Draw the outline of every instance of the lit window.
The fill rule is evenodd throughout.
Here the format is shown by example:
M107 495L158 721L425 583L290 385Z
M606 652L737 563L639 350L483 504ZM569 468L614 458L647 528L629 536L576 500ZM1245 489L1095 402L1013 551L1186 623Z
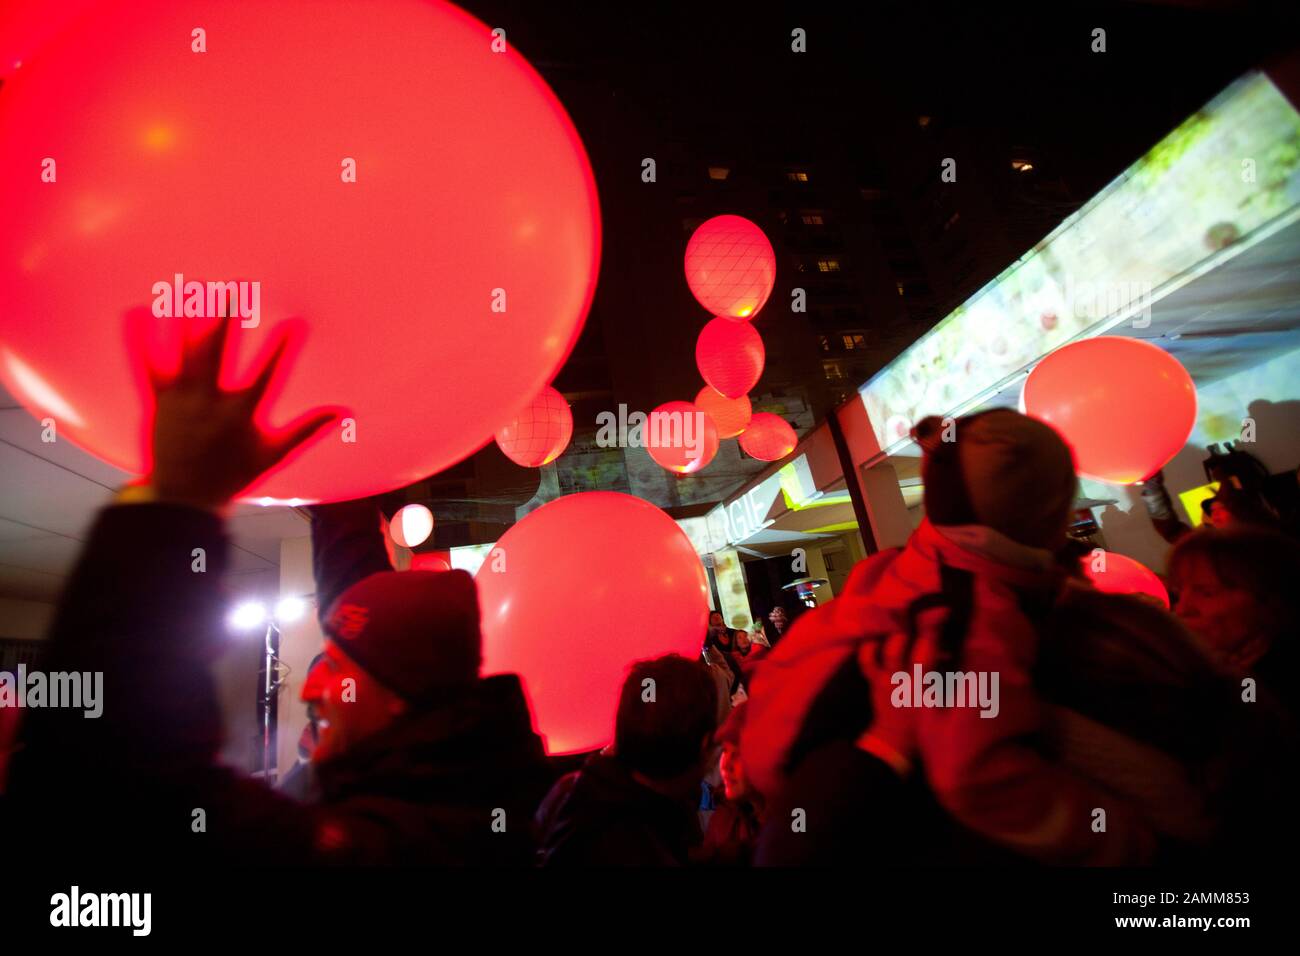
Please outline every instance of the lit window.
M846 377L845 372L841 363L834 361L827 361L823 363L825 378L829 381L843 381Z
M817 214L809 214L800 216L804 225L813 226L821 226L825 224L822 216Z
M823 351L830 351L830 346L828 337L825 335L820 335L818 336L821 347Z
M931 122L931 117L927 115L922 115L917 118L918 125L923 128L928 127Z
M866 346L864 334L842 334L842 339L844 350L864 349Z
M793 182L808 182L808 176L806 172L800 171L789 171L787 174L788 179Z
M841 267L838 259L822 259L818 261L818 269L822 272L839 272Z
M897 291L900 297L904 295L904 284L900 281L896 283Z
M1034 167L1030 161L1023 159L1013 159L1011 162L1011 167L1018 172L1025 172L1032 171Z
M709 178L715 180L727 180L731 168L723 166L711 166L708 169Z

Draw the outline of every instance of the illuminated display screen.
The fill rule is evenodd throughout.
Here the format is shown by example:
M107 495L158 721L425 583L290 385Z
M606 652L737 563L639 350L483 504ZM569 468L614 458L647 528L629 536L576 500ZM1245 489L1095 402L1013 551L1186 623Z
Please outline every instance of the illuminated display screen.
M1300 192L1300 152L1292 146L1300 136L1300 116L1264 74L1253 74L1239 81L1175 130L1039 244L941 322L859 390L881 451L890 451L906 439L913 424L925 415L956 413L986 391L1012 378L1040 356L1077 337L1100 334L1131 315L1139 328L1152 303L1203 260L1295 206ZM1243 157L1259 166L1248 176Z

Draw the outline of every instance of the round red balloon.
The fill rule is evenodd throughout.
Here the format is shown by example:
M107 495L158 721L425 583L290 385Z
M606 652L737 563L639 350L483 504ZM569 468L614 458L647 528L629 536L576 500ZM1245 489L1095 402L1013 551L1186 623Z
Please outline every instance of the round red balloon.
M740 216L722 215L708 220L696 229L688 243L685 255L685 271L688 284L696 299L712 314L742 320L751 319L768 299L773 287L776 271L775 255L768 239L756 224Z
M1104 551L1087 555L1080 559L1084 573L1101 592L1133 594L1150 597L1168 609L1170 605L1169 595L1163 583L1157 575L1138 561L1118 553Z
M707 384L697 395L695 405L712 419L717 428L719 438L728 438L737 436L747 427L752 416L752 405L747 395L736 398L727 398Z
M536 726L551 754L579 752L601 747L612 739L618 692L632 662L672 653L697 657L708 617L707 586L704 568L689 539L666 513L642 499L615 492L588 492L559 498L532 512L506 532L477 574L484 640L484 675L514 671L522 675Z
M643 442L651 458L663 467L680 475L694 474L708 465L716 455L720 442L716 424L709 416L690 402L676 401L663 404L652 412L643 428Z
M555 461L567 446L573 433L573 421L571 409L561 393L547 385L537 397L510 422L496 433L496 441L502 452L514 462L525 467L538 467Z
M785 420L774 414L765 412L753 413L750 424L738 439L743 450L752 457L766 461L777 461L787 456L797 445L797 435L794 430Z
M444 558L437 554L413 554L411 560L409 570L414 570L440 572L451 570L450 566Z
M454 6L429 0L286 0L213 4L196 0L108 0L93 7L49 40L5 84L0 100L0 378L35 415L55 417L63 436L130 472L143 472L141 389L124 349L124 312L144 307L140 338L175 336L178 306L212 316L225 289L237 290L241 325L225 381L239 382L282 320L299 315L308 331L286 385L270 402L263 423L276 427L310 406L343 405L350 420L247 490L246 498L332 500L368 495L419 480L474 453L553 377L578 337L594 289L599 257L599 213L594 181L581 141L557 98L513 46L494 53L490 28Z
M1197 412L1196 387L1186 370L1171 354L1145 341L1120 337L1098 337L1069 344L1044 357L1026 379L1021 400L1026 413L1052 424L1072 446L1080 475L1116 484L1129 484L1147 479L1182 450L1195 425Z
M761 377L765 360L765 351L761 336L750 324L731 321L723 318L715 318L705 325L697 339L696 350L697 366L706 382L724 397L734 399L746 395Z

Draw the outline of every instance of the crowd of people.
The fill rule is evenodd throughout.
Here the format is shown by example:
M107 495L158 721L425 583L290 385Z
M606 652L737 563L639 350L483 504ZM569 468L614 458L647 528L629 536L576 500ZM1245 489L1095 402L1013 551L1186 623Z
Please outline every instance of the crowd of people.
M1071 449L1050 426L1004 408L959 419L954 437L930 418L914 430L923 453L925 517L906 545L861 561L833 600L792 620L779 608L751 634L710 613L698 656L630 661L609 745L574 768L546 756L517 675L483 676L475 581L465 572L393 571L373 499L312 509L313 560L324 645L302 690L311 721L291 783L276 790L218 765L221 722L210 666L220 650L225 508L240 492L334 419L325 409L272 436L253 423L282 352L241 392L218 389L226 326L187 343L176 376L154 375L153 472L99 515L59 608L43 666L50 671L102 671L109 707L93 722L65 710L27 713L11 746L1 809L26 822L16 836L49 850L195 862L592 866L717 866L839 864L1121 865L1246 859L1286 853L1295 838L1286 785L1298 738L1290 668L1300 623L1300 546L1251 479L1221 475L1225 492L1206 529L1177 528L1154 492L1152 507L1175 543L1168 563L1173 612L1133 596L1101 593L1089 584L1065 545L1077 486ZM196 548L206 554L206 572L194 572Z

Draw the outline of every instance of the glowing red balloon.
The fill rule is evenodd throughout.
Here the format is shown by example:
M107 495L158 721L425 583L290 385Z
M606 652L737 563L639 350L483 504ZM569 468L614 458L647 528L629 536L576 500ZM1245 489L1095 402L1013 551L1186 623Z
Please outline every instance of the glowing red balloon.
M752 416L752 405L747 395L736 398L727 398L707 384L698 394L695 400L695 405L712 419L717 428L719 438L730 438L740 434L748 425Z
M1122 554L1105 551L1100 554L1083 555L1081 562L1084 573L1100 591L1111 593L1122 593L1148 596L1168 609L1170 605L1169 595L1163 583L1157 575L1141 563Z
M652 459L666 469L682 475L694 474L708 465L716 455L720 444L717 427L713 420L691 402L675 401L662 404L650 414L643 430L643 438L646 449Z
M752 318L767 300L772 290L776 273L775 255L768 239L756 224L740 216L722 215L708 220L698 227L689 240L685 254L685 271L688 284L696 299L713 314L743 320Z
M494 551L501 560L487 559L477 575L484 639L484 675L517 671L523 678L537 728L552 755L596 749L611 740L619 689L632 662L673 652L696 658L708 613L706 576L701 562L685 533L663 511L641 499L614 492L588 492L559 498L528 514L499 540Z
M414 548L428 539L432 532L435 518L429 508L420 504L409 504L399 509L394 515L389 525L390 535L395 543L406 548Z
M573 426L572 412L567 402L559 392L550 386L545 386L537 397L510 422L496 433L496 442L501 451L514 462L525 467L538 467L554 461L566 448L572 436Z
M433 571L438 572L451 570L450 566L444 558L437 554L426 553L412 555L410 566L409 570Z
M93 4L96 0L60 0L56 4L46 0L9 0L0 6L0 78L4 78L31 61L41 46Z
M787 456L797 445L797 435L794 430L785 420L774 414L765 412L753 413L750 424L740 436L739 442L745 453L757 459L767 461L777 461Z
M748 323L740 323L721 318L715 318L705 325L697 339L696 350L697 366L706 382L723 397L736 399L746 395L761 377L765 360L765 350L760 334Z
M1099 337L1069 344L1044 357L1026 379L1021 400L1026 413L1052 424L1072 446L1080 475L1122 485L1145 480L1169 462L1184 446L1196 423L1197 405L1195 385L1184 367L1173 356L1156 346L1140 340L1120 337Z
M240 381L281 320L298 315L310 323L301 354L265 416L271 426L317 404L343 405L352 419L246 491L247 498L330 500L368 495L419 480L474 453L553 377L579 335L593 293L599 258L599 211L592 173L579 137L553 92L514 48L494 53L490 28L452 5L430 0L286 0L213 4L196 0L106 0L49 39L4 85L0 100L0 378L37 417L54 416L61 434L129 472L144 472L141 397L123 346L123 313L136 306L175 306L172 282L243 282L239 331L227 382ZM205 285L192 304L213 315L217 297ZM150 319L156 335L174 331L176 318Z

